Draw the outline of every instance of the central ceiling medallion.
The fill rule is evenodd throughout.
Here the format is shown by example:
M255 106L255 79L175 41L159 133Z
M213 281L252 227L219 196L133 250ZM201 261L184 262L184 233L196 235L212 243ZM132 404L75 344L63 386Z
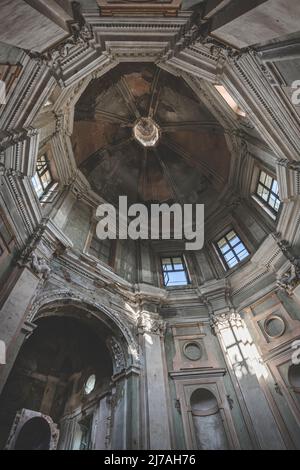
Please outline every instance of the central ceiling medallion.
M141 117L135 124L133 128L133 133L134 137L139 143L145 147L154 147L158 143L160 136L160 130L157 124L153 120L152 118L148 117Z

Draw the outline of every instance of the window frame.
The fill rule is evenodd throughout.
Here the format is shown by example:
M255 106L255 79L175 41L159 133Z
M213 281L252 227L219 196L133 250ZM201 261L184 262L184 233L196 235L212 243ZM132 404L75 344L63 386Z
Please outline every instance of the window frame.
M277 217L280 211L281 203L281 201L279 195L279 184L275 176L274 176L264 169L260 168L259 168L257 181L256 182L255 192L253 196L258 199L265 211L271 211L272 215ZM268 192L268 200L263 199L259 193L258 194L258 189L260 185ZM269 189L265 184L266 183L262 183L261 178L263 172L266 176L271 178L271 184ZM279 203L278 210L276 210L269 202L272 195ZM274 182L278 183L277 184L278 190L278 194L274 193L272 189Z
M94 258L103 263L110 266L112 255L112 240L109 239L101 240L96 238L96 236L92 234L90 240L88 248L88 253ZM92 244L95 239L98 243L99 241L99 248L97 256L91 252L91 248ZM103 243L107 242L107 240L108 240L110 245L108 248L109 252L107 258L106 256L101 249L101 244L103 247ZM103 258L107 259L107 262L99 256L99 254L103 254Z
M47 153L46 151L38 156L35 168L35 172L31 179L33 188L39 200L42 204L52 203L56 197L57 193L56 188L57 190L58 183L54 181ZM38 178L39 183L43 191L41 195L39 195L33 182L34 178ZM42 178L48 171L50 178L50 182L45 186ZM43 163L38 161L43 158L46 160ZM42 168L37 167L41 163ZM53 193L53 197L48 197L52 195Z
M91 244L96 232L96 230L97 220L96 222L93 216L90 224L90 228L87 236L83 252L94 260L98 262L99 263L101 263L108 268L114 270L117 246L117 240L110 239L110 243L111 243L109 260L108 263L107 263L101 259L96 257L90 252L90 248Z
M213 245L222 264L226 272L231 271L239 267L243 264L248 261L250 256L251 256L251 252L248 247L244 240L239 234L234 227L230 227L220 236L218 236ZM234 249L241 243L248 254L244 259L240 260L238 254ZM234 257L238 262L233 266L230 267L228 263L225 258L225 255L231 251L233 253ZM230 248L226 253L222 253L222 252L219 246L219 242L224 238ZM235 236L239 240L233 247L227 237L231 232L235 232Z
M174 254L168 254L160 255L160 266L162 278L162 283L165 288L180 288L189 286L192 282L191 283L191 278L187 264L186 258L183 253L179 254L178 253ZM178 272L185 272L186 282L187 283L183 284L167 285L165 282L165 274L169 272L173 273ZM163 265L164 266L163 260L165 259L170 259L172 266L172 271L164 271ZM174 266L173 259L180 258L183 269L174 269Z

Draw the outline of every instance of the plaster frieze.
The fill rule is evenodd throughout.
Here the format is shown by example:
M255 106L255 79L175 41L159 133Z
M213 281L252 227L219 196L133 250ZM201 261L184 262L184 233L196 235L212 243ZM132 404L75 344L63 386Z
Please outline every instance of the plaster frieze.
M112 356L114 369L113 371L114 375L122 373L126 368L126 361L123 349L119 341L113 336L111 336L106 340L106 344Z
M281 239L279 234L277 234L276 238L278 246L286 258L289 262L288 268L285 271L281 276L278 276L277 284L281 289L286 291L287 293L291 295L294 289L299 285L300 281L300 255L295 254L295 252L290 243L286 240Z

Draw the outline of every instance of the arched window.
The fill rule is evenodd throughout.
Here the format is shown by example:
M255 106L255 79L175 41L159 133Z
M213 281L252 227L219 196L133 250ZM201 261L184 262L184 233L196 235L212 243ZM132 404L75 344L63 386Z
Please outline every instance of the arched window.
M225 450L229 448L228 442L222 418L217 400L213 393L209 389L196 389L191 396L190 401L192 412L195 433L197 444L197 448L201 450Z

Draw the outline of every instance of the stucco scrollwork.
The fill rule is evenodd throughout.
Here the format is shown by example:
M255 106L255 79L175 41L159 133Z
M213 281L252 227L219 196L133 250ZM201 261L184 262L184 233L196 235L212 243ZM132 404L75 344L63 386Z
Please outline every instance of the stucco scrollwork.
M113 336L107 339L107 346L110 351L112 355L114 367L114 373L117 374L122 372L126 367L126 363L123 351L121 346L119 342Z
M230 311L223 313L219 314L213 313L210 318L210 326L213 334L215 335L223 329L233 327L241 327L242 325L242 319L239 313Z
M290 296L294 289L300 282L300 256L296 256L293 252L292 248L288 241L284 240L280 240L277 234L277 239L279 239L278 244L286 258L290 261L290 266L288 270L277 280L277 284L279 288L286 291Z
M33 251L30 256L30 266L35 273L42 276L43 279L48 279L50 275L51 271L51 270L46 261L45 258L39 257L35 251Z
M138 333L142 334L146 333L159 335L164 336L166 329L166 323L162 320L161 320L156 316L151 315L143 312L138 319L137 326Z

